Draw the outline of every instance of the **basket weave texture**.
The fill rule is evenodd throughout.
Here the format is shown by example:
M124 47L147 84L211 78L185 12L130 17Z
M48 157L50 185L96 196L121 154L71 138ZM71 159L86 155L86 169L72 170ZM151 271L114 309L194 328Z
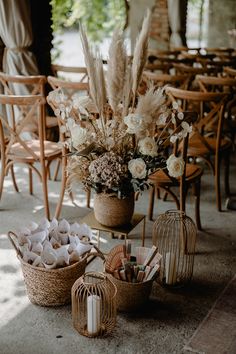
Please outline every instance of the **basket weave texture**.
M139 309L147 302L151 293L152 288L153 280L137 283L131 283L117 279L110 274L107 275L115 285L117 289L117 294L116 298L117 306L117 310L121 312L132 312Z
M18 257L21 263L22 271L24 276L24 280L28 297L31 302L38 305L43 306L58 306L67 304L71 302L71 289L74 283L78 278L84 274L87 262L87 255L82 260L71 265L66 267L55 269L47 269L33 266L25 262L19 257Z
M94 203L94 212L96 220L101 224L110 227L115 227L124 225L130 223L133 215L134 209L134 194L132 194L126 198L122 199L117 198L117 196L109 194L103 193L95 194Z

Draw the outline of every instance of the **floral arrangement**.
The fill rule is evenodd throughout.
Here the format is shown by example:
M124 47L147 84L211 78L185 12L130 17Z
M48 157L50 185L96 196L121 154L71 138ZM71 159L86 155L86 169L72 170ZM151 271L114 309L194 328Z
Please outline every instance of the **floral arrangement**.
M114 193L120 198L124 198L134 192L143 190L148 187L148 177L151 173L160 168L166 168L171 176L178 177L183 174L184 164L182 160L172 155L167 159L165 152L168 145L185 136L192 129L184 119L184 115L179 110L176 102L170 106L164 88L156 89L151 82L147 88L145 94L138 94L143 70L147 59L148 47L148 35L151 15L149 11L144 19L141 31L138 37L132 59L127 55L122 32L118 29L114 32L110 47L106 71L100 55L93 55L83 28L80 30L85 60L89 78L89 97L76 94L70 97L60 90L52 91L48 97L48 101L61 121L63 133L67 135L66 145L70 152L68 156L68 183L70 184L75 181L82 182L86 188L92 188L98 193ZM177 120L182 122L175 130L174 126Z

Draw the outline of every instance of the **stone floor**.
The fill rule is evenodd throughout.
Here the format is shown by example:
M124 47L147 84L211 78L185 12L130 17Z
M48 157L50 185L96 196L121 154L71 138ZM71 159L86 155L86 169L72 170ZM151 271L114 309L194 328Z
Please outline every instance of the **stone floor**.
M0 327L0 354L27 354L94 353L122 354L151 353L168 354L173 353L188 353L184 348L226 285L236 272L236 254L235 250L236 234L236 211L225 209L220 213L215 209L215 194L213 184L213 176L206 170L202 180L201 209L201 215L203 231L198 233L193 278L191 283L187 287L172 290L163 288L158 284L154 284L150 302L138 312L132 314L120 313L117 318L117 325L113 333L108 338L89 339L78 334L72 326L70 305L58 308L45 308L33 305L29 301L26 295L20 265L6 235L9 230L15 231L33 220L37 222L43 217L43 209L41 187L35 177L35 195L29 196L27 185L27 169L17 166L17 179L20 189L20 193L15 193L10 177L6 179L3 196L0 203L0 312L1 316ZM77 207L66 197L61 216L71 221L79 220L88 213L89 209L85 208L85 193L79 188L75 191ZM59 192L60 182L49 181L50 206L53 214ZM102 250L107 251L114 245L123 241L111 239L108 234L102 234L101 240ZM161 213L176 206L171 202L159 200L154 213L155 218ZM136 211L147 213L148 195L145 191L136 204ZM231 170L231 182L232 192L236 194L236 164L234 163ZM133 244L140 244L141 228L138 226L131 235ZM147 221L146 245L151 245L151 241L153 222ZM194 217L193 200L189 195L187 202L187 215ZM103 266L99 261L89 264L89 269L96 269ZM226 202L223 196L223 207Z

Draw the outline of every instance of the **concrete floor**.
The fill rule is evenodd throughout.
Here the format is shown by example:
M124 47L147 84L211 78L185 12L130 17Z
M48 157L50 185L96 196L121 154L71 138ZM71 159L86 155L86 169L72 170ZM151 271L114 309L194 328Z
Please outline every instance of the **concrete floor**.
M183 348L208 312L223 289L236 272L236 211L225 210L220 213L216 211L213 181L213 176L206 170L202 180L201 211L202 224L204 231L198 233L193 278L191 284L184 288L173 290L164 289L158 284L154 284L150 302L136 314L118 314L116 328L110 337L98 339L89 339L78 334L72 326L70 305L58 308L45 308L33 305L29 301L26 295L20 265L6 235L9 230L15 231L32 220L38 222L43 216L43 210L41 188L40 184L35 179L35 196L29 196L27 188L27 169L17 166L17 179L21 192L15 194L10 177L5 180L4 191L0 206L0 354L48 354L101 353L116 354L157 353L162 354L187 353ZM73 206L66 196L61 216L66 218L70 221L78 221L90 211L85 208L85 193L80 188L76 192L76 199L78 207ZM61 182L55 182L49 181L49 185L51 210L54 211ZM102 234L102 250L107 251L121 240L112 240L108 234ZM147 213L148 197L146 191L136 204L136 211ZM158 201L154 216L176 206L171 202ZM236 165L235 160L231 172L231 182L232 192L236 193ZM141 228L138 226L131 235L134 244L140 244ZM148 221L146 233L146 245L151 245L151 239L153 223ZM189 197L187 203L187 214L193 218L193 199ZM98 260L89 265L88 269L95 269L102 266ZM223 197L223 207L226 201Z

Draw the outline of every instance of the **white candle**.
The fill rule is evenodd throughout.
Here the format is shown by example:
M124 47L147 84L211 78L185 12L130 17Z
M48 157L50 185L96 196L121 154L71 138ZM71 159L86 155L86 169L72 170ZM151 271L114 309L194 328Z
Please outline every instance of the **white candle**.
M101 323L100 313L101 309L101 299L99 296L95 295L91 295L87 297L87 327L88 333L92 335L98 333L100 329Z
M170 284L168 285L175 284L176 282L177 275L176 268L176 257L175 253L171 252L167 252L166 254L165 261L165 268L166 284Z

